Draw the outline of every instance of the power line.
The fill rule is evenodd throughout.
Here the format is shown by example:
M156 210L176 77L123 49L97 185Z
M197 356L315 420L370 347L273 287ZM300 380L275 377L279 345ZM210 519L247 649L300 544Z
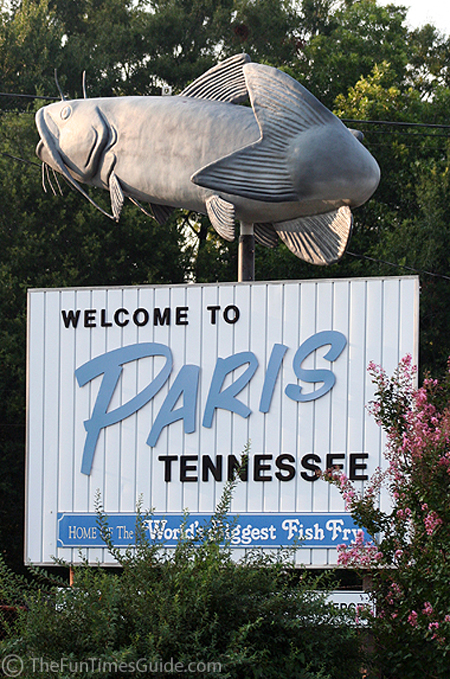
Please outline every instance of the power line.
M55 101L55 100L59 99L59 97L55 97L36 95L25 94L0 92L0 96L8 97L21 98L38 99Z
M371 135L393 135L391 134L406 136L410 138L415 137L421 137L444 138L449 138L450 133L444 134L439 133L417 132L411 132L399 130L390 131L388 130L381 130L371 129L370 132Z
M397 268L401 268L416 273L424 275L428 275L434 277L439 278L450 281L450 277L442 274L438 274L421 269L419 269L405 265L378 259L369 256L351 252L347 250L345 254L347 254L356 258L365 259L373 262L390 266Z
M429 128L450 129L450 125L441 124L421 123L402 122L396 121L373 120L353 119L340 118L342 122L351 123L362 123L374 125L398 126L409 127L424 127Z
M2 157L3 156L14 160L20 162L39 167L40 169L41 165L42 164L21 158L5 152L1 152Z

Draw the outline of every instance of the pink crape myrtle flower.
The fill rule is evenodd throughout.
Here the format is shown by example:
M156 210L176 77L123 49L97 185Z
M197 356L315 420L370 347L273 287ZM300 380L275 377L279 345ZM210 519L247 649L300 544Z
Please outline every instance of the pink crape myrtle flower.
M425 602L424 604L422 613L428 616L429 616L433 614L433 608L430 602Z
M365 540L363 530L357 532L356 540L350 545L341 544L337 546L338 556L338 565L349 567L371 568L379 564L383 557L383 555L379 550L377 545L370 541Z
M439 628L439 623L437 622L430 622L428 626L428 630L433 633L431 637L433 639L438 639L438 635L436 633Z
M431 536L442 523L442 519L438 516L436 512L432 510L430 512L427 503L423 503L421 506L422 511L428 513L424 517L424 523L427 535Z
M417 613L415 610L412 610L408 617L408 621L411 626L413 627L417 627L418 614Z

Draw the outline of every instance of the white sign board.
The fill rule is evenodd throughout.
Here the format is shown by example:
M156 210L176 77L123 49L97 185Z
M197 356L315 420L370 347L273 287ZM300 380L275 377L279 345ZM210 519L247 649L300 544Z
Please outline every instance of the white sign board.
M322 566L336 561L336 545L353 541L356 529L336 489L319 479L319 471L339 464L360 487L381 462L382 434L365 409L373 393L367 366L371 359L391 372L406 353L418 358L418 277L377 278L266 283L31 290L29 294L26 561L48 565L54 556L73 562L79 561L79 549L91 562L112 562L98 535L94 505L97 491L110 518L115 543L124 546L132 544L137 501L155 512L148 524L149 535L169 546L175 543L182 514L187 509L192 533L213 510L248 441L251 445L247 468L233 495L232 513L240 516L230 538L237 555L251 546L274 548L300 539L299 562Z
M373 613L374 609L373 604L368 593L363 591L351 590L335 590L330 593L330 597L329 599L336 609L347 612L350 616L354 618L356 624L360 624L367 625L367 619L361 616L363 612L369 612Z

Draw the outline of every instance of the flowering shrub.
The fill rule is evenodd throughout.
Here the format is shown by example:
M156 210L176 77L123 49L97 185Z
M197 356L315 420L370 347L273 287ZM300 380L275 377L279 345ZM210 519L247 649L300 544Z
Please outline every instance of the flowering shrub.
M366 541L362 532L353 545L339 548L339 565L371 570L374 613L369 613L374 637L374 664L383 677L395 679L436 678L448 678L450 672L450 373L441 382L427 377L420 388L415 387L416 371L408 355L401 362L391 378L382 369L371 362L369 369L376 387L376 395L370 409L378 424L384 429L387 439L385 454L387 465L385 471L377 470L363 493L358 493L341 470L327 470L327 479L339 488L355 521L366 529L373 540ZM380 510L380 491L384 485L391 495L390 510Z

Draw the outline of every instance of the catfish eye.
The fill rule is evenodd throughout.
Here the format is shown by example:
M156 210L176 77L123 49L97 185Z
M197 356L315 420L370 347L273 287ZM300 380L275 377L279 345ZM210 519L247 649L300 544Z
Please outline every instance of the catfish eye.
M60 116L62 120L66 120L70 117L72 110L70 106L65 106L62 110L61 109Z

